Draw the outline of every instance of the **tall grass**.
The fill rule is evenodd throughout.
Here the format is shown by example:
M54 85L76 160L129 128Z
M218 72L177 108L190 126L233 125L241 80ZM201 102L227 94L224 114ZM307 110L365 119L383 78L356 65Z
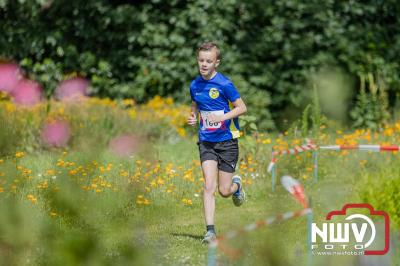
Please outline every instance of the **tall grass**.
M57 103L20 110L8 102L0 102L0 120L4 130L0 130L0 260L3 265L176 265L204 265L207 248L199 243L205 229L202 214L202 189L203 183L194 130L184 126L186 112L184 107L175 105L169 100L158 98L147 105L139 106L129 103L93 99L81 105L64 105ZM319 182L314 181L311 153L278 157L278 176L289 173L304 184L307 195L312 197L315 221L321 221L328 212L341 208L345 203L366 201L389 213L394 237L400 229L398 154L376 154L353 152L325 152L319 151ZM266 171L272 150L283 150L303 143L305 135L300 135L295 126L286 132L269 134L253 132L240 138L240 158L238 172L243 178L249 201L242 207L236 209L229 200L217 196L217 233L222 234L259 219L300 208L280 185L273 194L270 176ZM308 258L306 223L304 217L285 222L245 235L225 245L244 251L235 261L220 251L218 257L221 262L242 265L306 265ZM313 122L319 125L314 140L318 144L395 144L400 136L400 123L388 125L380 131L359 130L345 133L340 129ZM66 147L56 148L44 144L40 136L43 121L60 116L70 122L73 134ZM119 157L108 150L108 143L114 136L127 132L141 136L141 148L129 157ZM327 264L354 265L358 258L314 257L314 265ZM308 126L301 130L307 133Z

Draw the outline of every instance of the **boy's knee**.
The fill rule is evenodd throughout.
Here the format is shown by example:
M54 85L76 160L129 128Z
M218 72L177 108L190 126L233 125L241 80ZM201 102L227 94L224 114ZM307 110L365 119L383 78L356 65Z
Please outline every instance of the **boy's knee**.
M229 197L231 194L229 190L229 188L226 188L220 187L219 190L220 195L223 197Z
M205 184L204 188L204 192L208 194L213 194L215 192L216 188L216 186L212 184Z

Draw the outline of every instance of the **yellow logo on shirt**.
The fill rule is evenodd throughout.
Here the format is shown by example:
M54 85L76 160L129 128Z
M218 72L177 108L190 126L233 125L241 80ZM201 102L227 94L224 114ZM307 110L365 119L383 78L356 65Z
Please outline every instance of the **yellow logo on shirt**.
M211 88L209 92L209 96L213 99L215 99L219 97L219 93L218 89L214 88Z

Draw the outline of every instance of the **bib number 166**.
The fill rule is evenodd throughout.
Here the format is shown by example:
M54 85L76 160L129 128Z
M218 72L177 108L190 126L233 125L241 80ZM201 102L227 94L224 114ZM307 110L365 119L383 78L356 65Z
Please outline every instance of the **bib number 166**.
M211 122L207 120L209 119L205 118L203 121L204 121L206 129L207 128L219 128L221 126L221 122Z
M210 122L208 118L208 116L212 114L218 116L220 116L224 114L224 112L223 110L220 110L216 111L201 111L201 115L203 122L203 129L216 129L221 127L222 123L223 122Z

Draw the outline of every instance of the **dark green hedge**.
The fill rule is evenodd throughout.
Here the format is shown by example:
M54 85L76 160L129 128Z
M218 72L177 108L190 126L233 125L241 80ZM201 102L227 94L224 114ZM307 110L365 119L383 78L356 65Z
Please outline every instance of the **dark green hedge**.
M63 0L0 0L0 55L4 58L11 58L23 63L28 72L45 83L46 89L50 95L57 80L74 71L91 78L95 95L114 97L133 97L138 101L144 101L155 94L170 95L181 101L188 101L188 84L196 74L195 49L203 40L214 40L220 44L223 54L222 71L240 85L250 105L257 106L257 112L261 111L260 128L272 127L270 111L276 120L287 106L300 107L310 92L308 77L322 66L337 66L356 78L371 73L385 85L391 95L396 95L399 89L400 20L400 5L397 0L373 1L344 1L324 0L298 1L294 0L280 1L251 0L247 1L232 0L168 1L155 0L151 1ZM356 82L353 90L359 90Z

